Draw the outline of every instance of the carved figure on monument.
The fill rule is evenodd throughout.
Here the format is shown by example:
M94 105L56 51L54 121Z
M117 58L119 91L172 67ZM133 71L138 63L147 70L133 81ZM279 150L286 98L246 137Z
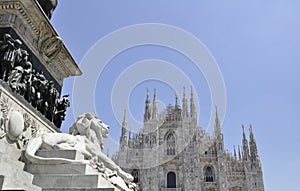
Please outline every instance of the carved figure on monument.
M48 107L47 103L44 102L45 93L46 89L46 85L48 82L44 75L43 71L39 71L41 72L37 72L34 79L33 78L32 85L33 85L35 89L35 93L36 105L37 109L44 115L45 115L46 109Z
M15 56L14 62L14 66L19 64L23 59L23 50L21 48L22 42L18 39L16 39L13 44L14 44L15 49L15 53L14 58ZM26 61L27 59L29 57L26 57Z
M25 157L31 162L35 164L77 164L75 163L89 164L93 167L97 166L96 169L101 168L100 173L102 173L105 178L109 180L113 183L117 184L125 190L135 190L134 184L132 183L133 179L132 175L125 172L103 153L103 138L106 138L108 135L109 126L104 123L96 116L92 113L84 113L78 117L75 123L71 126L69 130L70 134L60 133L45 133L29 141L27 148L25 152ZM54 150L76 150L85 156L83 160L75 160L63 158L45 158L34 155L39 149Z
M31 62L27 61L24 67L23 80L24 88L21 93L21 95L23 95L26 100L30 103L31 101L31 95L33 91L31 82L32 78L32 66Z
M50 20L51 19L53 12L55 9L58 3L58 0L38 0L38 2L42 8L44 12L47 16Z
M17 66L15 67L14 67L9 77L8 78L8 83L14 92L15 91L16 93L20 93L24 87L22 88L23 83L22 85L21 83L24 71L24 70L21 66Z
M53 123L57 126L56 127L60 128L62 123L65 119L66 113L67 108L70 107L70 102L68 98L69 95L64 95L61 101L60 102L58 98L58 102L56 106L54 115L53 119Z
M24 68L26 66L26 62L28 62L28 57L29 55L27 51L22 49L23 50L18 51L18 55L17 53L14 66L22 66Z
M4 34L3 39L3 40L1 43L0 52L1 78L2 80L7 81L8 79L8 77L14 65L16 50L19 50L21 44L22 44L20 40L18 40L14 41L9 34Z
M37 73L35 69L32 69L31 76L31 88L30 97L31 105L36 108L37 104L36 93L38 87L37 86Z
M50 120L52 123L55 110L55 106L58 104L57 101L59 98L59 94L54 85L53 81L49 81L47 87L46 91L45 92L45 102L48 103L44 105L48 105L48 107L46 111L46 118Z
M9 77L8 78L8 83L12 89L14 91L18 93L23 96L24 96L26 89L26 83L29 79L28 80L28 75L30 75L32 66L31 62L28 61L28 52L25 50L20 50L22 51L17 51L15 63L15 66L12 71Z

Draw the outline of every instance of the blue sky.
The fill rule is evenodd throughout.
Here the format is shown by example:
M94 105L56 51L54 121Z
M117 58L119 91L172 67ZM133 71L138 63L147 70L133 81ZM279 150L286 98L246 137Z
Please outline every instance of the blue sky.
M234 0L220 1L202 1L197 0L185 1L158 0L148 1L133 0L129 1L101 1L97 0L81 1L77 0L67 1L60 0L52 19L52 23L73 56L79 65L92 46L103 37L121 28L142 23L159 23L174 26L186 31L202 41L209 50L217 62L223 77L226 89L226 113L223 124L223 130L226 148L231 151L234 145L241 144L241 123L247 127L252 124L262 162L264 174L265 188L270 191L293 190L298 189L297 180L300 163L299 142L300 136L299 124L300 88L300 53L300 1L289 0L243 1ZM95 87L95 105L98 116L111 126L110 132L111 138L117 141L121 131L111 106L111 94L114 84L120 75L133 64L142 60L153 59L162 60L173 64L186 74L193 84L200 103L199 126L206 127L209 121L212 108L212 103L209 86L203 74L195 67L191 61L181 54L167 47L151 45L144 45L131 48L123 51L107 63L96 84L86 84ZM157 87L158 97L162 104L174 103L174 92L170 86L156 79L142 82L133 88L128 99L129 111L137 121L142 121L146 88L149 87L151 98L153 94L153 88ZM66 131L74 120L73 107L71 107L61 130ZM64 80L63 92L72 94L74 77ZM84 104L85 100L74 104ZM125 108L118 108L120 113ZM88 94L85 99L91 99Z

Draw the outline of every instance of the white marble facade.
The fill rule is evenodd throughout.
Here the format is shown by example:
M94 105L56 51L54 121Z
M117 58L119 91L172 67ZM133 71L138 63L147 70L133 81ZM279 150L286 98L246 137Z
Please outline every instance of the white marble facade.
M224 148L224 140L217 112L216 113L214 135L209 135L197 125L197 114L192 93L190 99L189 108L187 99L184 94L182 101L182 106L178 105L178 96L176 96L176 106L168 105L162 113L157 112L156 94L151 104L148 93L145 104L144 122L144 126L139 133L128 132L125 116L122 127L122 134L120 138L120 149L115 159L121 167L125 169L135 177L135 181L143 191L255 191L264 191L263 175L262 171L261 164L251 126L250 127L250 138L249 143L246 137L243 126L243 138L241 147L234 149L234 153L231 153Z

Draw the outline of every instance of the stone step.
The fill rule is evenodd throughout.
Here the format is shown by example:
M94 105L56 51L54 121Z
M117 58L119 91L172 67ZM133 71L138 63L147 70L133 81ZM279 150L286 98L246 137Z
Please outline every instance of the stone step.
M3 184L1 190L18 190L37 191L41 191L42 189L42 188L32 184L29 182L24 181L19 179L16 179L9 177L4 176Z
M27 172L23 171L23 165L21 169L20 166L13 166L15 162L16 161L11 161L11 163L5 162L1 161L3 162L0 162L1 167L0 171L0 175L2 175L6 177L4 178L9 178L15 180L24 180L22 181L31 183L33 180L33 175ZM18 164L17 162L16 164Z
M75 160L83 160L84 158L84 156L82 154L75 150L41 150L37 151L36 155L41 157L48 158L63 158Z
M82 175L64 174L66 175L58 174L36 174L33 180L33 184L34 184L43 188L114 188L114 186L107 180L102 177L103 176L99 174L89 175Z
M112 188L43 188L43 191L116 191L116 189Z
M23 169L25 164L17 159L16 158L12 158L11 156L6 153L4 153L0 151L0 162L1 166L7 165L12 166L15 168L19 169ZM0 169L0 174L2 171L2 169Z
M98 173L97 170L92 168L92 167L87 164L66 164L48 165L41 165L29 164L25 166L25 170L31 173L32 174L80 174L84 175L85 174L96 174Z

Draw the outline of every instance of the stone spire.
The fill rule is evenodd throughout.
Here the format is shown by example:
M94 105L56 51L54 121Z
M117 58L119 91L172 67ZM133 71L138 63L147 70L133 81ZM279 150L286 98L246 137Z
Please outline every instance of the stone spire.
M215 122L215 127L214 132L215 130L215 135L216 137L222 134L221 130L221 126L218 114L217 106L215 106L216 111Z
M144 122L148 121L151 117L151 108L150 104L151 104L149 96L149 91L147 87L147 93L145 103L145 109L144 118Z
M223 135L221 131L221 125L218 114L217 107L215 107L216 111L215 121L214 130L214 134L216 141L217 146L217 150L218 154L222 154L223 152L224 144Z
M122 129L127 129L126 115L126 109L124 109L124 112L122 124Z
M234 159L237 160L237 156L235 144L234 146Z
M238 154L239 160L243 159L241 157L241 152L240 145L238 145Z
M252 129L252 125L251 124L249 129L250 133L250 156L252 163L256 162L259 157L258 154L257 146L254 136Z
M156 88L154 88L154 96L153 100L152 113L152 119L157 119L157 114L158 110L157 101L156 92Z
M125 108L124 113L122 125L122 129L120 141L120 144L125 141L126 141L127 138L126 137L127 128L126 115L126 110Z
M242 125L243 133L243 160L248 161L249 159L249 152L248 141L246 137L244 129L244 125Z
M197 117L196 109L194 101L194 98L192 86L191 87L191 91L190 106L190 113L191 117Z
M185 87L183 87L183 92L182 107L182 116L183 118L188 117L188 111L187 100L185 91Z
M175 107L176 109L180 108L178 101L178 94L176 92L175 97L175 101L176 99L175 103Z

